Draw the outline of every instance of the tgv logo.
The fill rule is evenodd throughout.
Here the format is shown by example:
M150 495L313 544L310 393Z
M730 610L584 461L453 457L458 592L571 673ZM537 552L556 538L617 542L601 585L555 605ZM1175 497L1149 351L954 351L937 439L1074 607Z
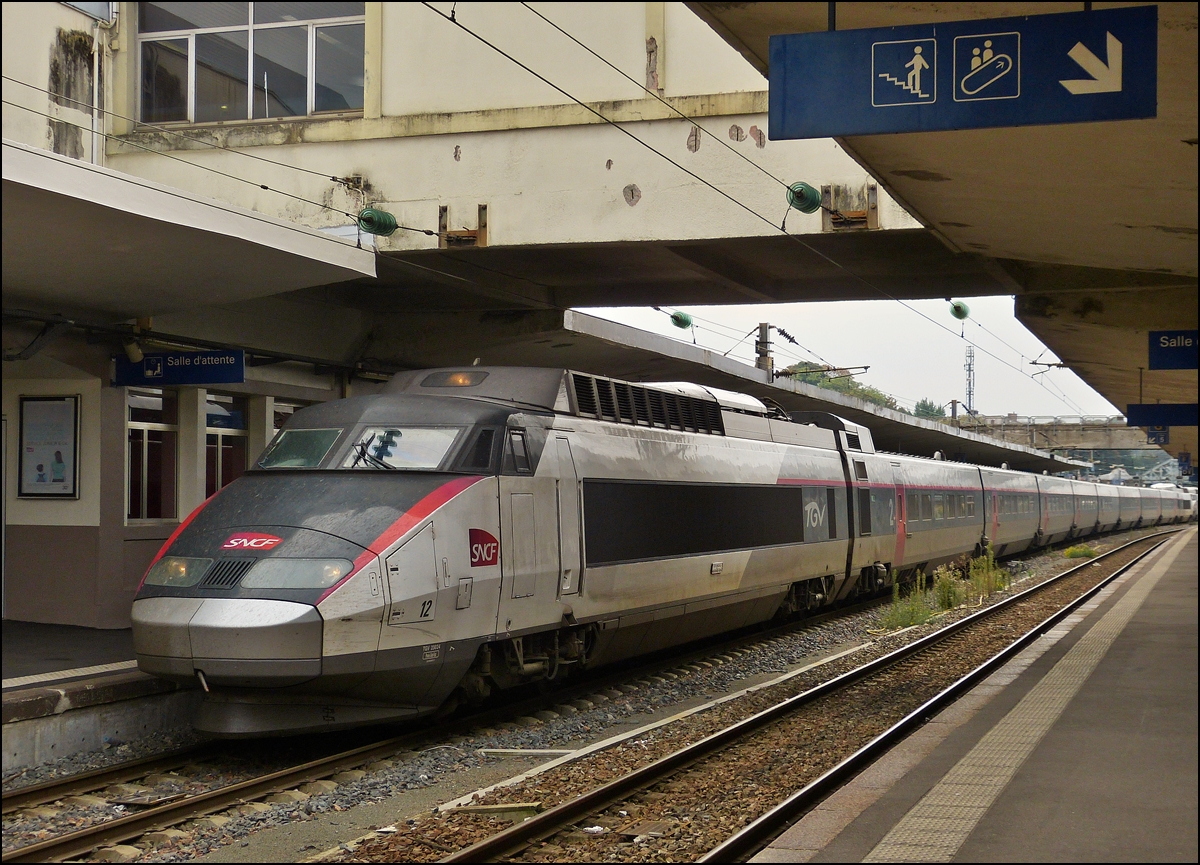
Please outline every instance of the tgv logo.
M268 534L248 532L234 533L221 545L221 549L229 550L234 549L267 550L272 548L282 542L282 538Z
M820 526L825 520L826 507L820 505L815 502L809 502L804 506L805 524L813 528Z

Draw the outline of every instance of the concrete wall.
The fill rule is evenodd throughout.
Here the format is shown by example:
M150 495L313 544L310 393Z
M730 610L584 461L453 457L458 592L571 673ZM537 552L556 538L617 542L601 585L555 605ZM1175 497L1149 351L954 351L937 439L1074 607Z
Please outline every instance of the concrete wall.
M151 131L136 132L129 140L253 182L224 178L118 141L108 142L108 166L315 227L348 226L364 203L382 204L408 226L437 229L439 207L449 207L450 229L476 229L479 205L487 204L489 246L659 240L768 235L776 230L601 121L562 94L419 4L367 3L366 111L333 117L264 122L244 121L186 127L191 136L320 173L318 177ZM766 80L681 3L538 3L538 10L638 82L649 82L703 127L697 141L690 124L517 3L458 3L456 19L672 158L776 223L786 207L783 186L720 145L728 144L781 180L861 187L869 176L831 141L767 141ZM5 4L5 73L44 85L62 11L57 4ZM137 45L134 3L122 3L119 25L99 42L110 63L104 82L115 112L131 116L136 112ZM402 231L378 242L383 250L435 247L436 238ZM881 228L917 226L880 190ZM787 223L793 232L820 232L820 216L793 213ZM367 188L360 195L321 177L361 175ZM328 205L332 211L259 188L259 183ZM45 122L18 137L45 147ZM130 124L115 118L109 126L117 133L132 131ZM92 25L68 9L75 26ZM16 110L5 106L6 131ZM5 94L22 88L6 82Z
M5 75L47 90L52 89L71 100L90 104L92 96L92 65L90 55L95 29L95 20L61 3L4 2L2 6L3 50L0 64ZM5 138L92 162L91 113L86 106L65 100L53 101L45 93L5 80L3 84L4 100L29 108L32 112L7 104L3 105L3 134Z

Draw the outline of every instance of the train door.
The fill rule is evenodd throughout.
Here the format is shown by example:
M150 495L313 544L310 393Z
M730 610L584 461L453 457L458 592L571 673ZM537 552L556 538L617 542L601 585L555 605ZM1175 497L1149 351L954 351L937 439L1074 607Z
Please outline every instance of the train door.
M578 594L580 588L581 563L580 556L580 496L579 483L568 439L560 437L556 439L559 471L558 490L560 567L559 595Z
M895 550L893 560L893 568L899 569L905 564L905 554L906 540L910 535L908 529L905 508L906 497L904 479L901 468L893 463L892 471L895 488L894 502L895 526Z
M392 626L432 623L437 617L438 572L434 545L433 526L431 522L387 558L386 567L389 593L386 624Z
M501 562L502 579L497 622L497 633L508 633L558 623L561 613L557 590L560 579L557 479L549 473L536 477L516 459L514 473L500 476ZM556 457L557 443L548 442L540 461L545 464ZM514 430L509 433L508 449L523 448L525 443L517 438L521 431Z

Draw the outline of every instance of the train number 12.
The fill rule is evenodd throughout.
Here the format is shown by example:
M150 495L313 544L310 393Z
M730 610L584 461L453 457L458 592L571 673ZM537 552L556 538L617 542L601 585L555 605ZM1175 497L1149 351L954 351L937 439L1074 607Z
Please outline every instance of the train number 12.
M426 600L422 602L419 615L419 618L427 618L430 614L433 604L433 600Z

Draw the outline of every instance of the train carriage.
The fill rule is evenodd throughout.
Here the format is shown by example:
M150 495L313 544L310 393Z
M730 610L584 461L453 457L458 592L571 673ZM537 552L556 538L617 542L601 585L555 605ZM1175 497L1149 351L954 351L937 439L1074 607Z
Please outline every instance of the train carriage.
M1035 476L1039 492L1040 502L1041 536L1037 543L1042 545L1055 543L1074 537L1076 526L1076 515L1072 481L1051 476Z
M1073 537L1085 537L1095 533L1100 520L1099 509L1099 500L1095 483L1071 480L1071 486L1075 504L1075 517Z
M1098 504L1097 531L1101 533L1112 531L1117 527L1120 516L1120 498L1117 487L1105 484L1093 484Z
M1011 555L1026 549L1035 542L1039 532L1040 512L1038 502L1038 481L1033 475L1008 470L979 467L979 471L985 492L986 523L988 539L996 555Z
M982 491L978 467L961 463L888 455L897 481L897 498L903 497L903 553L898 566L907 577L919 571L930 573L938 566L950 562L968 552L978 552L986 533Z
M1139 527L1142 523L1142 499L1138 488L1123 486L1114 486L1119 498L1119 519L1117 525L1117 529L1129 529Z

